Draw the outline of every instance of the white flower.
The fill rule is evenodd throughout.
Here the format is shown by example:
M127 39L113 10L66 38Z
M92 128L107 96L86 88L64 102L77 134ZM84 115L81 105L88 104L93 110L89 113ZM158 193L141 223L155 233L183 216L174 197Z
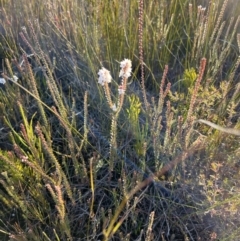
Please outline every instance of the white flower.
M125 90L121 84L118 89L118 91L119 95L123 95L125 92Z
M127 59L125 59L120 63L120 67L121 69L119 75L119 77L126 78L130 77L131 75L132 68L132 64L131 60Z
M0 84L5 84L6 82L7 81L3 78L0 78Z
M117 108L115 104L114 103L111 107L111 108L115 113L117 110Z
M28 157L26 156L22 156L21 159L22 162L26 162L28 159Z
M103 67L101 67L103 68L99 70L98 75L99 75L98 82L99 84L104 85L106 83L110 83L112 78L110 74L110 71L109 71Z
M12 76L14 77L10 79L14 81L17 82L18 81L18 77L15 75Z
M6 79L16 82L18 81L18 77L15 75L13 75L13 78L6 77ZM6 82L7 81L3 78L0 78L0 84L5 84Z

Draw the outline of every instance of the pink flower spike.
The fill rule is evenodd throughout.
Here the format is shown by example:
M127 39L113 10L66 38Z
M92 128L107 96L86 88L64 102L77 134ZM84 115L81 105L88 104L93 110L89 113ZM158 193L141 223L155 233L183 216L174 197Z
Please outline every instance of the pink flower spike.
M99 75L98 82L99 84L104 85L106 83L110 83L112 78L110 72L111 71L109 71L103 67L101 67L103 68L99 70L98 75Z
M119 77L125 78L129 78L131 75L132 68L132 64L131 60L127 59L125 59L120 63L120 67L121 69L119 75Z

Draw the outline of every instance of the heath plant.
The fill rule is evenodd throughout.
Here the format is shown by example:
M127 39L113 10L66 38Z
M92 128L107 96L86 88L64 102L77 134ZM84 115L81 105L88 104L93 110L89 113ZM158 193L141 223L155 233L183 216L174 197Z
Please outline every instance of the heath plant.
M113 171L114 162L115 154L114 156L115 151L117 148L117 122L119 115L120 112L123 106L124 98L127 86L127 81L130 76L131 76L132 66L132 62L128 59L124 59L120 64L121 69L119 75L121 79L121 83L118 87L118 96L116 102L117 104L113 103L109 87L108 83L109 84L110 83L112 78L109 71L103 67L103 68L99 70L98 74L99 76L98 83L103 86L105 94L106 99L110 108L113 112L111 119L111 129L110 136L111 134L110 147L110 171Z

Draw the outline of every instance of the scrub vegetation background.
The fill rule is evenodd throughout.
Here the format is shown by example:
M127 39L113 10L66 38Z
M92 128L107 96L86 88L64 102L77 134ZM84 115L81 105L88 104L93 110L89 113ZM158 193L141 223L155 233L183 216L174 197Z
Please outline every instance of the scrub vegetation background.
M0 100L0 240L41 240L159 240L163 241L192 240L240 240L239 196L240 182L240 83L239 79L240 49L240 4L234 0L155 0L151 1L123 0L70 0L25 1L0 0L0 55L1 59ZM103 67L111 72L112 81L101 86L98 79L102 73L98 71ZM118 74L126 72L126 61L132 70L131 77ZM115 112L112 107L114 103L119 107Z

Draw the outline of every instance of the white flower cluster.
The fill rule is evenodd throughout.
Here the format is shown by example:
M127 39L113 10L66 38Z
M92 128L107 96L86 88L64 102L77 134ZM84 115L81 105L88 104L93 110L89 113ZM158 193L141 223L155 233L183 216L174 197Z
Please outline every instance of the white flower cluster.
M121 84L118 89L119 96L120 95L121 95L125 94L125 90Z
M3 78L0 78L0 84L5 84L6 82L7 81Z
M117 110L116 103L115 105L114 103L111 107L111 108L115 113Z
M109 71L103 67L101 67L103 68L99 70L98 74L99 76L98 81L99 85L100 83L103 87L105 83L110 83L112 78L110 72L111 71Z
M109 71L103 67L99 70L98 75L99 75L98 82L100 84L103 86L107 100L111 109L116 112L117 110L121 108L123 102L127 84L127 80L131 75L132 68L132 64L131 60L127 59L124 59L121 63L120 61L120 65L121 71L120 69L119 77L122 78L122 83L118 87L119 98L118 103L120 103L118 107L112 101L110 92L109 88L108 83L110 83L112 79L112 77Z
M125 59L120 63L121 71L120 69L119 77L125 78L129 78L131 75L132 68L132 64L131 60L127 59Z
M121 70L120 69L119 77L125 78L129 78L131 75L132 68L132 64L131 60L127 59L124 59L124 60L120 62L120 66ZM99 70L98 75L99 75L98 82L99 84L104 85L106 83L110 83L112 78L110 72L110 71L103 67Z
M15 82L19 81L18 80L18 77L15 75L12 76L14 77L9 79Z
M12 81L17 82L18 81L18 77L15 75L13 75L13 78L6 78ZM7 81L3 78L0 78L0 84L5 84L6 82Z

